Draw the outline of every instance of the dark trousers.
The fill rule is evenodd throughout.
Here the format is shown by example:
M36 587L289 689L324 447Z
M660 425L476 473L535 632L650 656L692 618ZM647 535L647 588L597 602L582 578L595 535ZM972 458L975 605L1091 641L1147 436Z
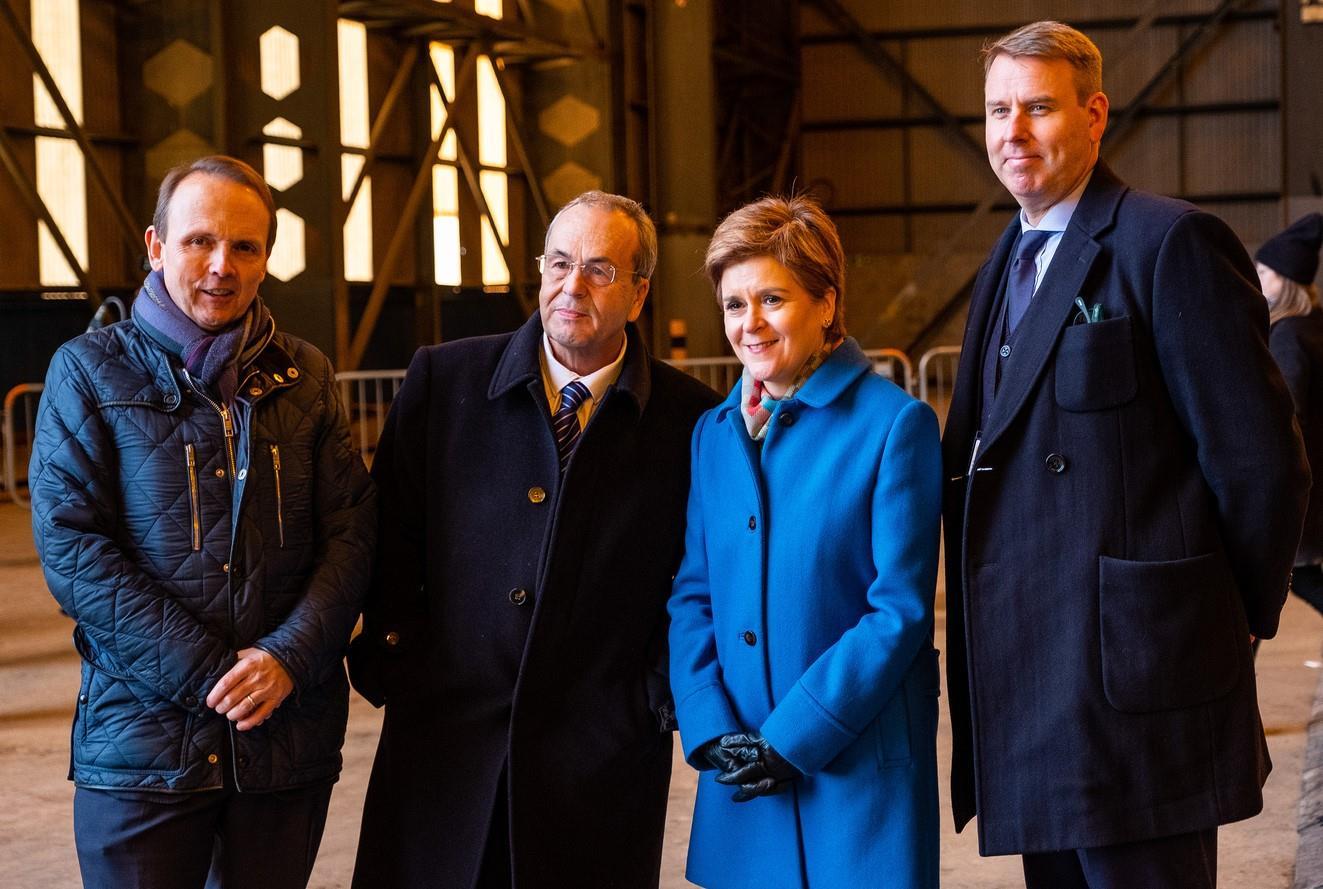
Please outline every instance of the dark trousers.
M1216 889L1216 828L1209 830L1105 847L1045 853L1025 854L1023 858L1026 889Z
M1292 589L1301 598L1307 602L1319 613L1323 615L1323 566L1316 565L1296 566L1292 573Z
M203 889L303 889L307 885L324 828L332 787L330 783L295 790L241 794L229 789L184 793L131 790L76 789L74 803L75 841L84 884L87 889Z

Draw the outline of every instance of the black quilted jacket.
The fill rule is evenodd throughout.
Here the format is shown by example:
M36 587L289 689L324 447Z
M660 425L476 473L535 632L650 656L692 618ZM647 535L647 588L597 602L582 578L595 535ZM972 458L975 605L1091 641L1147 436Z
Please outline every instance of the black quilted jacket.
M189 791L219 787L232 750L233 778L241 790L272 790L332 780L339 774L349 698L342 658L367 584L375 534L375 494L351 438L327 358L307 343L279 332L251 365L243 369L230 437L217 405L193 388L181 367L129 321L78 338L62 346L52 360L38 417L30 474L35 542L49 588L77 625L73 638L84 662L72 737L71 778L81 786ZM209 689L246 646L260 646L283 663L296 689L263 725L242 734L204 704Z

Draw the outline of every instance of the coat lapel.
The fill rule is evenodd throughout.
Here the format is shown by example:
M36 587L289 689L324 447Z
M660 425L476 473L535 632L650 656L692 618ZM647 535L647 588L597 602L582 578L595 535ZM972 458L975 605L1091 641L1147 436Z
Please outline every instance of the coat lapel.
M1056 251L1051 264L1023 319L1012 357L1007 360L980 451L986 453L1026 403L1030 392L1046 368L1060 335L1076 310L1075 303L1101 250L1097 236L1113 223L1117 205L1126 188L1103 163L1099 162Z
M948 469L963 472L977 429L984 347L993 319L992 314L997 302L999 284L1020 228L1018 213L1002 235L977 277L971 294L969 314L964 334L961 355L943 442Z

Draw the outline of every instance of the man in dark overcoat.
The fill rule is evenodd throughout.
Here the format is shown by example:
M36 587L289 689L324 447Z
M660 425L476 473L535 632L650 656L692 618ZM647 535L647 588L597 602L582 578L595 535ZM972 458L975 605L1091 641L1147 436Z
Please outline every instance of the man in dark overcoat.
M985 60L986 142L993 170L1022 207L977 277L944 442L949 687L953 732L952 797L957 828L977 815L981 854L1023 853L1027 887L1108 889L1215 886L1217 826L1257 814L1270 763L1258 711L1250 640L1275 634L1303 514L1309 477L1289 397L1266 347L1267 315L1250 260L1226 224L1193 206L1130 189L1097 159L1108 111L1098 50L1081 32L1053 22L1039 22L990 44Z
M644 305L657 255L655 228L639 204L618 196L589 191L563 207L547 232L538 312L514 333L428 347L417 352L389 417L373 469L382 497L379 556L361 634L350 653L354 687L387 712L367 796L354 879L355 887L629 887L657 886L670 769L673 716L666 674L666 600L681 553L689 470L689 439L698 416L718 400L710 389L651 357L633 323Z

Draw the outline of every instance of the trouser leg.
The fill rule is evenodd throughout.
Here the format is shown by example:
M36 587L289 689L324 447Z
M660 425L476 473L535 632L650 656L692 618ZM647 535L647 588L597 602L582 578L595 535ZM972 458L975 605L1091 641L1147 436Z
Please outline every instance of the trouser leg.
M214 860L206 889L304 889L309 880L323 833L333 784L326 783L298 789L256 793L233 793L224 808L217 835Z
M1140 886L1149 889L1216 889L1217 830L1213 829L1112 846L1079 850L1079 857L1090 889L1133 889Z
M193 889L204 885L211 859L214 834L226 794L223 790L180 793L128 790L104 790L76 788L74 802L75 841L85 889Z
M1294 567L1292 574L1292 588L1298 596L1306 601L1319 613L1323 615L1323 566L1313 565Z
M1090 889L1084 877L1077 853L1073 850L1052 852L1023 854L1022 859L1026 889Z

